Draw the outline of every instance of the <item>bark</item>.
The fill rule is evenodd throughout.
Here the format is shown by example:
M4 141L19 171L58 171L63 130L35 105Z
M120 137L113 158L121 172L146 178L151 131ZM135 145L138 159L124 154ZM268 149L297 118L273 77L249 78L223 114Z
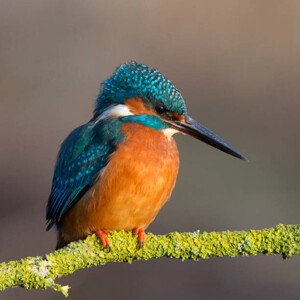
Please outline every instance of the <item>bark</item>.
M281 255L284 259L300 253L300 225L284 225L280 224L273 228L259 230L212 232L208 233L199 231L188 233L180 233L176 232L164 235L156 235L148 233L146 237L146 242L142 248L138 247L137 237L130 232L119 231L110 233L108 237L110 241L110 249L102 248L98 238L94 235L89 236L85 240L71 243L67 246L59 250L41 257L29 257L14 261L0 263L0 292L10 287L37 288L51 288L68 296L69 286L62 286L55 282L56 279L73 273L79 269L102 265L113 262L126 262L131 263L136 260L146 260L165 257L184 260L189 259L194 260L207 259L213 257L228 257L245 256L261 254L272 255Z

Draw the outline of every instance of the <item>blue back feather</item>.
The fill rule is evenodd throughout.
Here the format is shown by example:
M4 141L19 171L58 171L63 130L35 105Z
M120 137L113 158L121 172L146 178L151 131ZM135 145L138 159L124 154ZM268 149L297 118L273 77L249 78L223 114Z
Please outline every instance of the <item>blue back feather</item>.
M106 127L99 124L96 128L94 123L88 123L75 129L66 139L61 146L56 165L52 185L52 189L49 198L46 213L46 217L49 224L47 229L50 229L53 224L59 221L63 214L67 212L82 196L94 183L100 172L107 164L110 156L115 150L116 139L108 138Z

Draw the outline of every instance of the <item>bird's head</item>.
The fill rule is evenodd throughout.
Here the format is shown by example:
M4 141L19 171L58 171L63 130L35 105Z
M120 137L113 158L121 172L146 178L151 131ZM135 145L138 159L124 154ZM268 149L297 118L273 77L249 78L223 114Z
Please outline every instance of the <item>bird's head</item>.
M138 123L156 130L161 130L169 137L178 132L190 135L218 149L238 158L245 160L241 153L236 150L230 145L214 133L198 122L193 119L187 114L187 110L185 102L182 96L173 83L157 70L151 68L136 62L129 62L120 66L111 77L104 81L99 95L97 99L94 114L95 120L102 120L114 118L118 118L124 122Z

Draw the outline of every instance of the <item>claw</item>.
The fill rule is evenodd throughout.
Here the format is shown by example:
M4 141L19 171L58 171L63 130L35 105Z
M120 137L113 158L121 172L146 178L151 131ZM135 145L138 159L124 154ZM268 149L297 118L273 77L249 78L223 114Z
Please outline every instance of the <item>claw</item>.
M142 247L145 241L145 233L143 229L139 228L136 229L135 230L134 228L133 233L138 235L138 238L139 246Z
M109 231L107 230L97 230L96 232L95 230L95 234L101 239L102 246L106 248L110 247L109 246L109 240L107 236L107 235Z

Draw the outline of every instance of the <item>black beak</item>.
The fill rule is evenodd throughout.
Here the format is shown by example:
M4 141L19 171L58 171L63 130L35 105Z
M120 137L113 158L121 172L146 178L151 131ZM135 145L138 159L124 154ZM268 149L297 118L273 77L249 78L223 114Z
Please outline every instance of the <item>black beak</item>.
M221 138L213 132L206 128L206 127L195 120L188 116L185 121L172 121L171 126L179 131L190 135L226 153L243 160L248 160L243 155L232 146L226 142Z

